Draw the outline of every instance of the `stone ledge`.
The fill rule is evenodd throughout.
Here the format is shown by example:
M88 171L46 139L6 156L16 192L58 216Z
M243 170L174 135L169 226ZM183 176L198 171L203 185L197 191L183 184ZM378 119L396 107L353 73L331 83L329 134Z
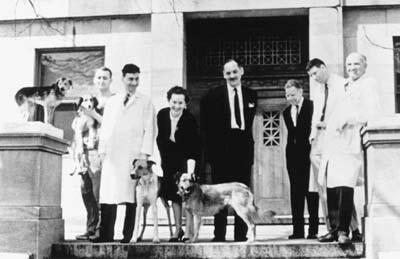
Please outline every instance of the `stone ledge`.
M55 206L41 206L43 207L37 206L0 206L0 220L4 220L11 219L15 220L20 219L28 220L33 219L61 219L62 215L62 208Z
M148 243L130 244L124 245L117 243L94 244L82 242L66 242L52 245L52 259L79 258L143 258L147 259L156 258L172 258L176 259L185 258L214 258L218 259L231 258L305 258L362 258L364 252L363 243L357 243L341 247L336 243L327 243L323 244L316 241L300 240L296 241L280 240L276 241L256 242L251 244L230 242L220 243L208 243L200 240L200 242L195 244L174 243L176 244L164 243L156 244Z
M34 259L34 256L32 254L18 253L1 253L0 251L0 259Z

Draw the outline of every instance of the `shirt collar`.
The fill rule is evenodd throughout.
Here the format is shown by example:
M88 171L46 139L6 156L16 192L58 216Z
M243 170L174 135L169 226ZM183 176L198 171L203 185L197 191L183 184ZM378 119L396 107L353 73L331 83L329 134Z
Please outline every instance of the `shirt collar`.
M300 111L304 100L304 97L302 96L298 105L296 106L298 106L298 110ZM294 106L296 105L291 105Z
M236 88L239 95L242 91L242 86L240 85L236 87L233 87L228 84L227 83L227 88L229 93L233 94L234 93L234 89Z

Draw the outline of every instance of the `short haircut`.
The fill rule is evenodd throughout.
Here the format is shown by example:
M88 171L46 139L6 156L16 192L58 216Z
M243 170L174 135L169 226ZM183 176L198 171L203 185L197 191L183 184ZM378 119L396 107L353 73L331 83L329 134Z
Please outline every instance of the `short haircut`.
M124 65L124 66L122 70L122 75L124 76L128 73L134 74L139 73L140 73L140 68L134 64L128 64Z
M100 71L107 71L109 74L111 79L112 77L112 72L110 68L104 66L102 67L101 67L95 70L97 71L95 72Z
M237 67L243 67L241 63L240 63L236 60L232 58L228 58L230 59L227 59L224 63L222 68L224 69L224 68L227 63L234 62L239 66Z
M303 89L303 87L299 80L293 79L289 79L285 85L285 89L287 89L291 87L294 87L298 89Z
M306 70L307 72L311 70L314 67L318 67L318 68L322 66L322 65L326 66L324 62L321 60L317 58L313 58L315 59L312 59L308 62L306 66Z
M167 99L169 102L170 98L171 100L172 94L183 95L184 95L185 102L188 103L190 100L189 94L188 94L187 90L180 86L173 86L172 88L168 90L167 95Z

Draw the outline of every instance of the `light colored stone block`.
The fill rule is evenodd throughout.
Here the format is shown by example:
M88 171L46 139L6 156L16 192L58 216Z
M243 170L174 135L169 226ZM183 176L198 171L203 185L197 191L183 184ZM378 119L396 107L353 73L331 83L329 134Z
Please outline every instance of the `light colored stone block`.
M310 58L319 58L323 60L331 72L337 73L343 75L343 26L342 13L341 8L310 8L309 15L309 54Z
M0 253L0 259L33 259L33 255L24 253Z
M62 136L62 131L51 126L38 122L34 123L4 124L0 130L0 163L1 167L0 182L0 248L2 252L33 253L35 258L41 259L50 256L51 243L64 240L64 223L61 210L61 166L62 156L66 151L67 141L54 136Z
M371 259L378 258L378 252L387 252L397 250L400 246L400 232L396 230L400 229L400 188L400 179L398 176L398 169L400 166L400 115L384 117L368 122L368 126L362 131L363 143L366 153L366 203L365 208L366 212L365 225L366 258Z

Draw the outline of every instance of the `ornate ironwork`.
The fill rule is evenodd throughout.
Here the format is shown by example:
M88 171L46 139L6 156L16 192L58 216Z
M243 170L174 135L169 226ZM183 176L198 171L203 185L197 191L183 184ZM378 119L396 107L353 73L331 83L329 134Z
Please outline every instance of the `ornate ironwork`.
M264 146L268 147L273 146L279 146L280 144L281 133L280 132L280 112L278 111L264 111L263 114L263 142Z

